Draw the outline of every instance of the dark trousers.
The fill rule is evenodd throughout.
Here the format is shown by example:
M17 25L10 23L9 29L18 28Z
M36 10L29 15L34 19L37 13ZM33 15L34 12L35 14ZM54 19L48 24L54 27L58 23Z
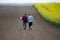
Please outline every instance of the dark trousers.
M31 28L32 24L32 22L29 22L29 28Z

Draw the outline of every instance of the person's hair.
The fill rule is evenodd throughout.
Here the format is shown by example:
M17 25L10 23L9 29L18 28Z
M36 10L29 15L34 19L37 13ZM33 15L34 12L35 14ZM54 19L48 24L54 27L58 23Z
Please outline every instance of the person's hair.
M27 15L26 13L25 15Z
M29 15L31 15L30 13Z

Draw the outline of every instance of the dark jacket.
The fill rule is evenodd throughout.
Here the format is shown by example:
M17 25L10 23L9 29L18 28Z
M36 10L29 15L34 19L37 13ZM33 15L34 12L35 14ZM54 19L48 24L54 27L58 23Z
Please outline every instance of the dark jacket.
M22 19L24 23L25 21L25 24L28 20L27 16L23 16Z

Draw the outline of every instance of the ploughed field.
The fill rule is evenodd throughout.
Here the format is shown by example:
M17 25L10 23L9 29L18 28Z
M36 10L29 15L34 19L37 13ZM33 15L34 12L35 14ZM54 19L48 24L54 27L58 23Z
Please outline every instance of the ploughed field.
M60 40L60 29L50 24L43 20L33 6L0 6L0 40ZM31 14L34 18L34 22L33 25L32 30L29 30L28 23L27 26L27 30L23 30L22 24L22 20L19 19L19 17L25 15L23 14L27 13L27 16L30 12Z

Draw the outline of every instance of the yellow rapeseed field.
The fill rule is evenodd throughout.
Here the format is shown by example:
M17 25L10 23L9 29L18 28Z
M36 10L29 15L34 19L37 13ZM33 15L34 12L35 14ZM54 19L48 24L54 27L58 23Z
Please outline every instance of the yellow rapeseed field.
M34 4L34 6L43 17L47 20L51 22L53 22L57 24L60 24L60 3L46 3L42 4Z

